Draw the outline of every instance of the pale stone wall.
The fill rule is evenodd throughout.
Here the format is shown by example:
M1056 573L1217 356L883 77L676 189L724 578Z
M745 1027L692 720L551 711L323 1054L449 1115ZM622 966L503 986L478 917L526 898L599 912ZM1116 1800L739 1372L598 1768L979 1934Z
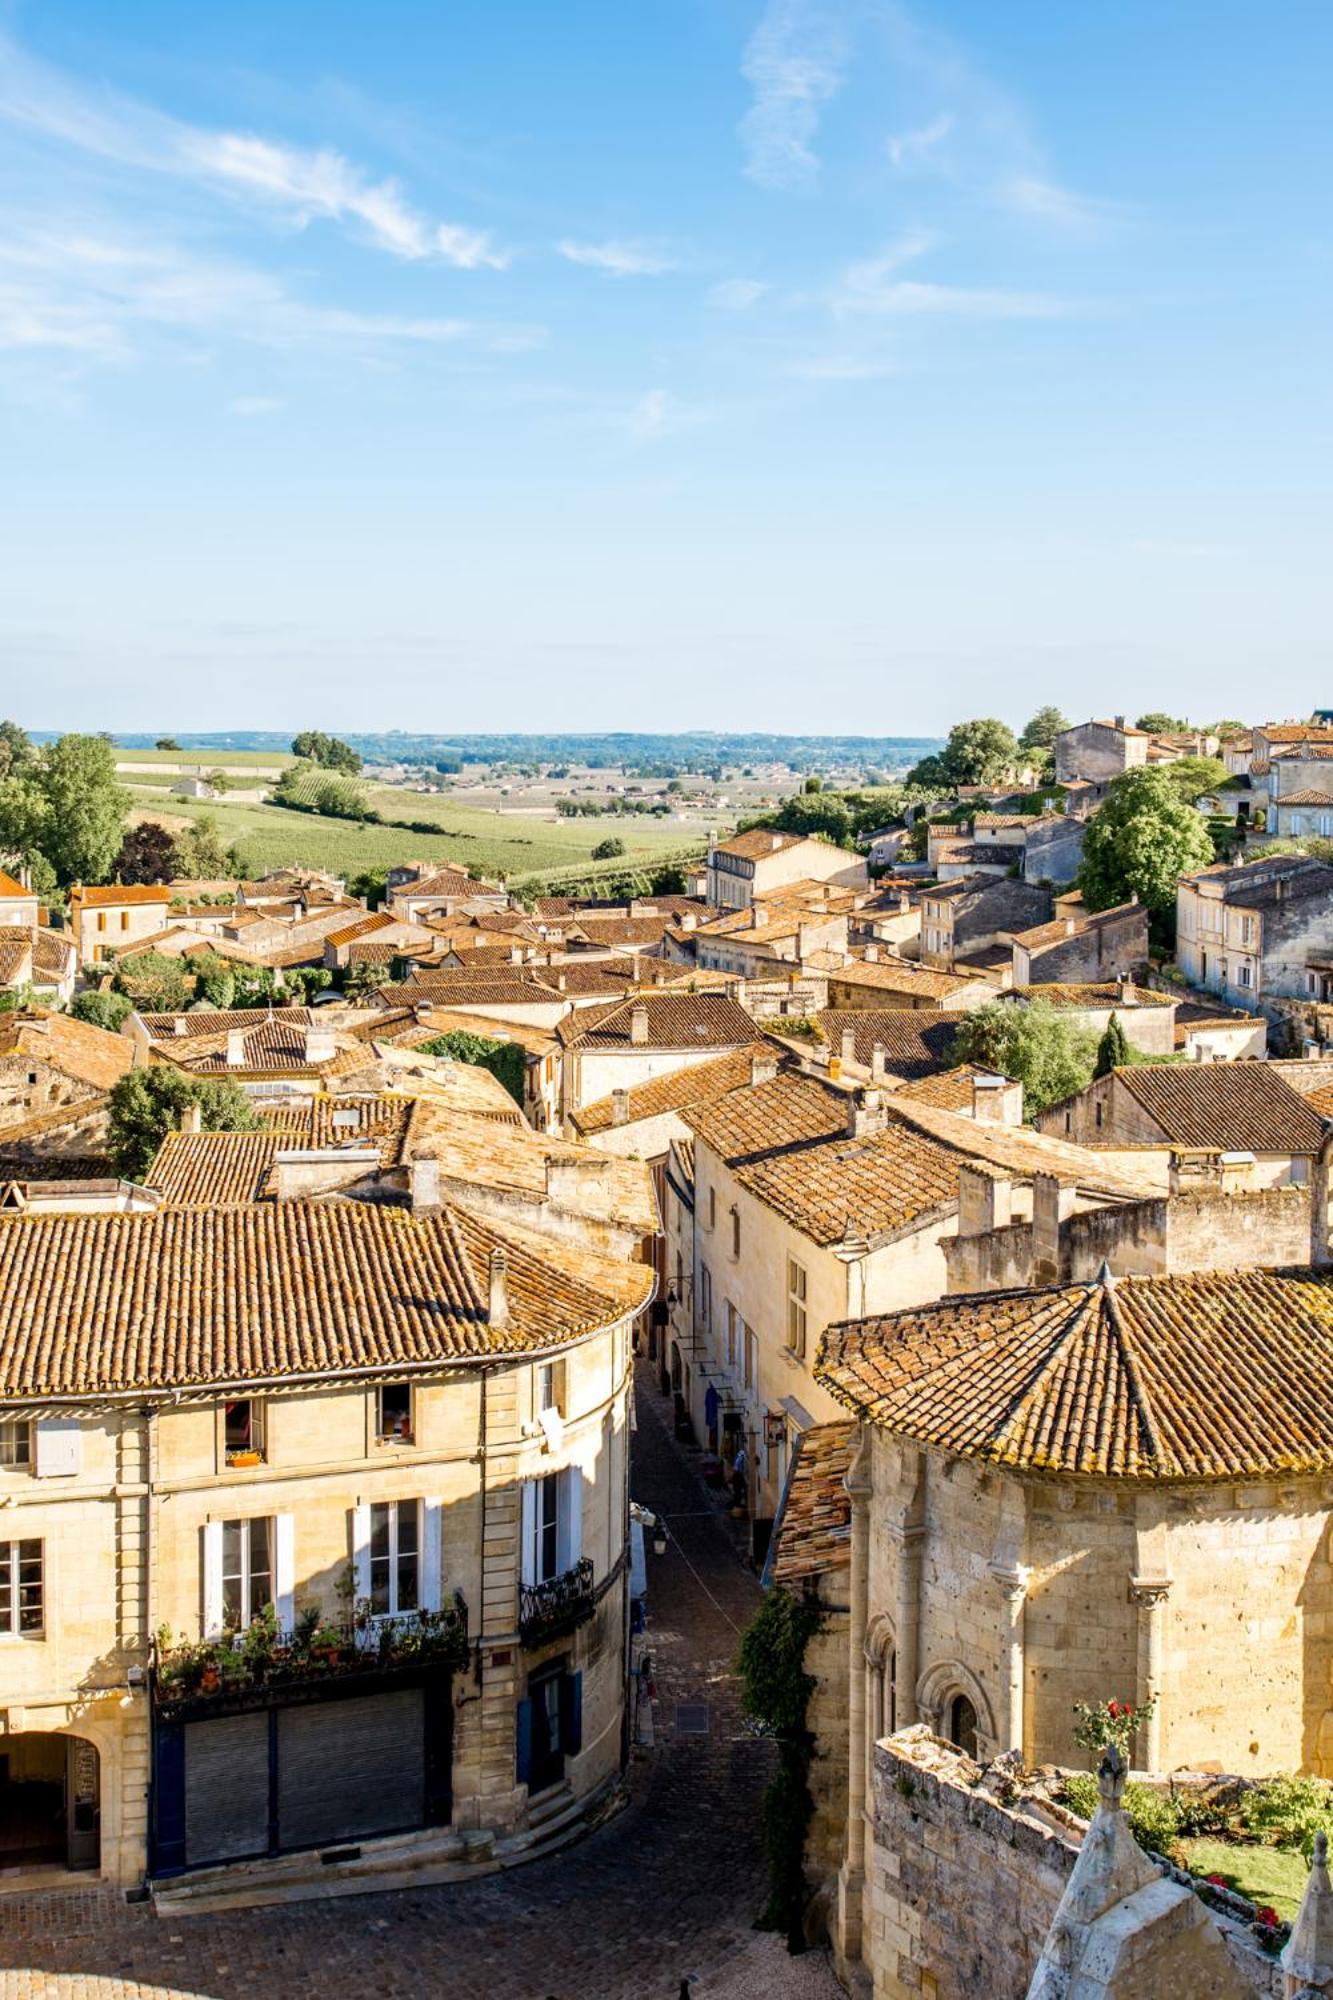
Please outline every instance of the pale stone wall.
M625 1045L613 1051L574 1050L566 1054L564 1066L566 1112L607 1098L616 1088L629 1090L661 1077L673 1075L716 1059L721 1051L715 1046L661 1049Z
M849 1577L845 1568L820 1578L820 1603L824 1610L822 1627L807 1643L803 1666L817 1681L807 1712L807 1722L817 1744L808 1782L815 1805L805 1844L807 1884L814 1895L829 1895L833 1889L845 1847L848 1801L848 1747L850 1718L848 1701Z

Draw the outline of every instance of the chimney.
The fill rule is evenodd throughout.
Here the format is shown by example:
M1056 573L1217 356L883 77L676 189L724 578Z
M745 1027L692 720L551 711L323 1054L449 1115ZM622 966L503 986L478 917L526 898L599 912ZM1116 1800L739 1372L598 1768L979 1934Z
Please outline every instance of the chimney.
M426 1022L434 1010L434 1003L428 999L415 1003L414 1014L417 1021Z
M312 1021L306 1027L304 1041L304 1058L307 1065L331 1061L337 1053L334 1031L330 1026Z
M243 1067L246 1063L246 1031L241 1028L228 1029L226 1047L226 1063L228 1067Z
M510 962L513 964L521 964L523 957L522 947L515 945L510 949Z
M183 1015L178 1014L173 1017L172 1032L173 1036L186 1036L189 1031L187 1021Z
M625 1125L629 1120L629 1093L626 1088L618 1087L611 1092L613 1125Z
M886 1049L883 1043L877 1042L872 1046L871 1059L871 1081L877 1084L884 1082L886 1071Z
M751 1085L757 1085L769 1081L776 1077L778 1070L777 1054L770 1050L757 1050L752 1053L751 1062Z
M987 1234L1010 1223L1012 1218L1012 1183L1008 1178L990 1173L982 1166L967 1162L959 1167L959 1212L957 1233L959 1237L972 1237Z
M1132 975L1121 975L1118 980L1118 997L1121 1002L1128 1005L1136 1005L1136 990Z
M1008 1084L1007 1079L994 1074L983 1074L972 1077L972 1116L976 1123L1005 1124L1004 1102Z
M648 1039L648 1012L646 1006L637 1004L632 1007L630 1017L630 1043L635 1046L646 1046Z
M878 1090L871 1088L854 1091L848 1099L847 1133L849 1137L859 1138L883 1129L885 1121Z
M196 1135L202 1132L202 1107L197 1101L186 1105L182 1111L179 1130L184 1134Z
M504 1329L510 1325L510 1312L507 1279L507 1254L502 1248L494 1248L490 1254L489 1275L488 1322L493 1328Z
M566 991L567 982L565 973L563 971L557 974L557 990L562 993Z
M1036 1286L1055 1285L1061 1282L1062 1257L1061 1224L1063 1217L1072 1211L1073 1190L1065 1191L1054 1175L1039 1173L1032 1177L1032 1283Z
M409 1174L412 1212L418 1214L428 1210L438 1209L440 1205L440 1170L438 1158L433 1157L417 1157L410 1162Z
M775 832L770 835L770 846L772 851L779 851L783 845L783 837L781 833Z
M1077 920L1072 917L1066 917L1064 921L1065 933L1066 936L1073 936L1077 930Z
M856 1059L855 1052L856 1040L854 1028L847 1027L842 1030L840 1041L840 1056L843 1066L851 1065Z
M1126 727L1126 717L1122 714L1114 717L1114 725L1117 730L1123 733Z
M906 890L901 890L899 894L899 913L903 915L910 914L911 906L911 900L910 893Z
M874 964L879 962L880 956L878 944L866 944L864 952L864 962Z

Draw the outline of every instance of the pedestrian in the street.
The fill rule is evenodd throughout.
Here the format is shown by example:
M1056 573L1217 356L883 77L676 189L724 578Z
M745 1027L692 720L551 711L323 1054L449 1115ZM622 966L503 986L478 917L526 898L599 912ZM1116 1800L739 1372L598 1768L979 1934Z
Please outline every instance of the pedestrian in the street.
M733 1506L744 1510L748 1503L748 1454L743 1440L738 1447L732 1466L732 1482Z

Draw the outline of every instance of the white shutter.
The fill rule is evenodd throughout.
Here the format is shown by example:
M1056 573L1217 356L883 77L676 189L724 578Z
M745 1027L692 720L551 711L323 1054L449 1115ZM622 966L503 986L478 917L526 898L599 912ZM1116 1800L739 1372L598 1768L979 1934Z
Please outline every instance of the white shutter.
M537 1581L537 1483L531 1480L523 1482L521 1490L521 1521L520 1572L521 1582L527 1586Z
M292 1631L295 1623L294 1602L294 1517L289 1512L273 1516L274 1554L274 1602L278 1628L284 1633Z
M443 1601L443 1570L442 1501L428 1498L421 1501L419 1537L421 1572L419 1598L422 1610L440 1611Z
M360 1502L353 1509L352 1522L354 1606L367 1602L371 1593L370 1545L371 1526L370 1521L371 1510L368 1503Z
M81 1431L79 1419L71 1417L37 1418L35 1425L35 1475L39 1477L70 1476L79 1474L81 1460Z
M204 1526L202 1535L203 1549L203 1631L205 1637L212 1638L220 1635L223 1628L223 1522L211 1519Z
M559 1550L558 1565L561 1572L572 1569L581 1558L582 1504L582 1473L578 1466L570 1466L562 1473L559 1494L558 1537Z

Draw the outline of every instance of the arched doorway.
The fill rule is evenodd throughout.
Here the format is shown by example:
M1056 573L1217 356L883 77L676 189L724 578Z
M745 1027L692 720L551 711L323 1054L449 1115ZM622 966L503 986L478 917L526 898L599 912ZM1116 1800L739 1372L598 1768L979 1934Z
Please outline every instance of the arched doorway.
M978 1718L974 1705L966 1695L957 1694L949 1702L947 1713L947 1734L949 1741L971 1758L976 1760L978 1744Z
M96 1747L85 1738L57 1733L27 1732L0 1738L0 1881L10 1871L57 1867L76 1869L100 1866L100 1759Z

